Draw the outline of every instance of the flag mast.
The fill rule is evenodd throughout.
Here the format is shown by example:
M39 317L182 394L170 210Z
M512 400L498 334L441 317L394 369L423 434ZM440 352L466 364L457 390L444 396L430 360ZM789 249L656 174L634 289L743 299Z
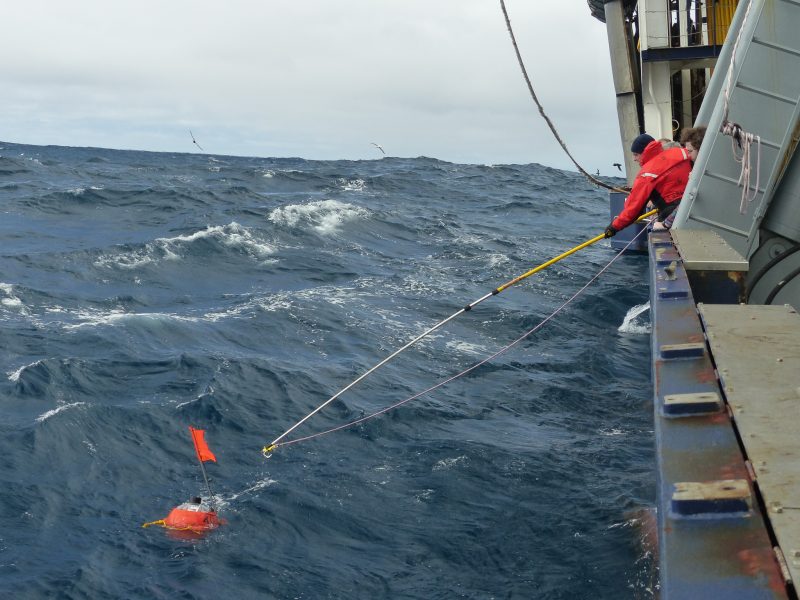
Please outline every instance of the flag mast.
M209 502L211 502L213 497L206 471L204 467L204 459L216 461L214 456L209 449L204 439L205 430L194 429L191 425L189 428L198 460L200 465L201 470L209 495Z

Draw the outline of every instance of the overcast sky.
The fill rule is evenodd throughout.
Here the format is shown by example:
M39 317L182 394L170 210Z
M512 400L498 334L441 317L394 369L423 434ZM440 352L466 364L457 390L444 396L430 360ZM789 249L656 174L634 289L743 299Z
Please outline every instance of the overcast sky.
M27 0L6 5L0 22L1 76L0 140L21 143L195 152L188 129L208 153L268 157L298 156L311 159L374 159L381 154L370 142L379 142L390 156L430 156L449 161L492 164L533 162L575 170L540 116L528 92L516 60L498 0L77 0L63 1ZM613 174L622 158L605 26L590 16L586 0L505 0L516 36L537 95L576 159L589 171Z

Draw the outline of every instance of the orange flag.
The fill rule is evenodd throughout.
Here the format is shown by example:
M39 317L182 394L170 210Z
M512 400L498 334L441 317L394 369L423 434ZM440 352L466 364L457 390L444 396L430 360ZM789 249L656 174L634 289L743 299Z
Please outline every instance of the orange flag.
M216 458L209 448L205 440L205 431L200 429L196 429L189 425L189 428L193 441L198 458L201 462L210 461L216 462Z

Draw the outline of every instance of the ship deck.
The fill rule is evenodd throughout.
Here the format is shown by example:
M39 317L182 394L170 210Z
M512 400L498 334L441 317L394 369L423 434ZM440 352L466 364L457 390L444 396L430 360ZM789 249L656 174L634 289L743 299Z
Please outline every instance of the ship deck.
M755 482L775 538L785 559L784 565L794 581L800 581L800 438L797 431L800 426L800 316L790 306L736 305L702 305L698 308L726 400L747 459L751 465Z

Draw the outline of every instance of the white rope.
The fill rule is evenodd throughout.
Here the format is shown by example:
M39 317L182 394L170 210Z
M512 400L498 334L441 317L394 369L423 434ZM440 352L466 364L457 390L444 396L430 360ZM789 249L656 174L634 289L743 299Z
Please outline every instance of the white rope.
M743 20L733 47L724 94L724 113L722 125L720 130L723 135L729 135L732 139L732 151L734 160L741 164L740 176L737 185L742 187L742 193L739 211L742 215L746 214L748 206L758 195L760 178L761 137L746 131L737 123L728 121L729 111L729 104L736 57L738 46L754 0L749 1ZM756 179L755 186L751 187L750 183L751 177L751 147L754 141L757 143L756 166ZM737 147L741 150L741 155L738 154Z
M741 164L740 176L737 185L742 186L742 193L740 205L740 214L746 214L748 204L752 202L758 194L760 178L761 137L745 131L738 124L725 121L722 126L722 134L731 136L733 157L735 161ZM755 185L751 187L750 183L751 175L751 147L754 141L757 145L756 162L756 178ZM741 151L741 155L738 154L737 145Z

